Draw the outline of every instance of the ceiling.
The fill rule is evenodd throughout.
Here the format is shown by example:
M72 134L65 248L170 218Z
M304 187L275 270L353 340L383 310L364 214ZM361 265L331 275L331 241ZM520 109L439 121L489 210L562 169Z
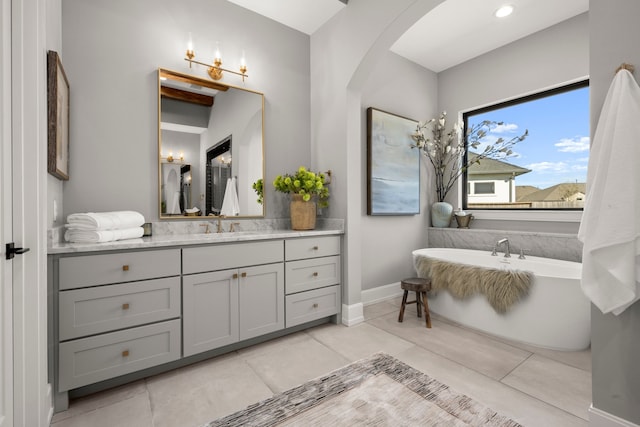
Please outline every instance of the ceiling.
M446 0L422 18L402 36L396 42L391 48L393 52L435 72L439 72L589 10L589 0ZM228 0L231 2L277 21L307 34L311 34L344 7L348 7L343 0ZM504 18L496 18L493 12L506 3L511 5L515 8L511 16Z

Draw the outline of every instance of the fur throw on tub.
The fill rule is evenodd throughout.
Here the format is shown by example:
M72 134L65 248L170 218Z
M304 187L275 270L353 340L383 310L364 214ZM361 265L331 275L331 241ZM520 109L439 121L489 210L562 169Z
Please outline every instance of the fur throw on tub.
M479 292L485 295L488 301L497 313L504 313L514 304L527 295L530 286L533 279L533 273L517 270L504 270L454 263L427 257L419 256L414 259L414 264L419 277L430 278L433 291L448 290L454 297L463 299Z

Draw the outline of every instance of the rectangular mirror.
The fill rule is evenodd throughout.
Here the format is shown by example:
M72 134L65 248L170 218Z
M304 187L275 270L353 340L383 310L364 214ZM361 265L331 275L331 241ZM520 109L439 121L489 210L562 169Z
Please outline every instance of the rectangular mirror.
M253 183L264 178L264 94L257 92L161 68L158 71L158 102L159 214L161 219L186 218L196 218L204 216L264 217L264 205L257 202L258 196L252 188Z

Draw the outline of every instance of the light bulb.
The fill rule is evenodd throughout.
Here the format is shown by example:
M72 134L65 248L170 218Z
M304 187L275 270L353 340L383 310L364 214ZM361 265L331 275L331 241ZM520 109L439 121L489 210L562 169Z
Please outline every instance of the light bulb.
M513 6L509 5L505 5L496 10L495 15L496 17L501 18L508 16L512 13L514 9Z
M187 50L189 51L193 51L194 48L193 47L192 33L190 31L189 33L189 37L187 45Z

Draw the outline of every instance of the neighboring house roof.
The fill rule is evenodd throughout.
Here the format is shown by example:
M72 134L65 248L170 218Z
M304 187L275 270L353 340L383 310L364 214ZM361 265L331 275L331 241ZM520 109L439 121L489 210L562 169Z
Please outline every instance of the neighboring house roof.
M540 191L540 188L534 186L526 185L521 185L517 186L516 187L516 200L520 200L523 197L530 194L535 192Z
M517 197L518 202L549 201L565 201L569 199L577 193L586 194L586 183L565 183L563 184L558 184L551 187L527 194L521 198Z
M505 174L516 176L531 172L531 170L499 160L486 158L477 163L475 163L468 168L468 176L478 175ZM469 153L470 161L477 157L478 153Z

